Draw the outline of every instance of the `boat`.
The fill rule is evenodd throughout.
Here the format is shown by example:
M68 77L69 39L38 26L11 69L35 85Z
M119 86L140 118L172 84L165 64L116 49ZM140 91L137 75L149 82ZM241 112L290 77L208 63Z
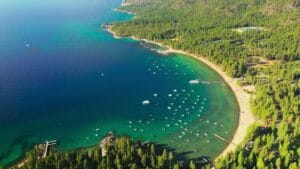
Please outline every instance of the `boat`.
M145 100L141 103L144 105L146 105L150 104L150 101L149 100Z
M189 83L192 84L199 84L200 82L200 80L196 79L194 80L190 80Z

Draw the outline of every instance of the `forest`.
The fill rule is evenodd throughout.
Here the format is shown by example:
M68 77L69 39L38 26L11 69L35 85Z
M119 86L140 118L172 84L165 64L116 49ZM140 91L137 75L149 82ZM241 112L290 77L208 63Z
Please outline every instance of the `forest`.
M169 152L165 149L160 149L156 148L154 144L147 143L135 142L131 139L127 137L120 137L116 139L114 144L106 147L108 153L104 156L102 156L101 149L97 146L88 148L84 148L72 151L65 152L61 152L56 150L52 150L47 157L38 160L36 157L36 151L32 150L31 152L27 153L24 164L21 169L85 169L138 169L142 168L147 169L153 168L151 169L177 169L181 168L178 161L175 159L175 155L171 151ZM195 169L195 165L192 160L189 165L189 168Z
M216 168L282 168L297 169L300 165L300 93L300 61L275 65L270 67L258 70L249 70L246 75L246 79L247 83L254 83L257 91L251 103L253 113L262 120L264 125L255 125L249 131L248 136L235 152L228 155L222 159L215 161Z
M129 36L133 35L138 38L157 41L177 49L181 49L191 53L201 55L222 66L231 77L240 77L245 74L249 66L257 61L256 57L261 57L271 60L278 60L286 62L300 60L300 50L298 47L300 43L300 19L299 0L209 0L211 1L203 0L148 0L143 1L139 4L121 7L121 10L128 11L135 13L137 17L131 21L119 22L114 24L113 30L121 36ZM236 31L241 28L244 31Z

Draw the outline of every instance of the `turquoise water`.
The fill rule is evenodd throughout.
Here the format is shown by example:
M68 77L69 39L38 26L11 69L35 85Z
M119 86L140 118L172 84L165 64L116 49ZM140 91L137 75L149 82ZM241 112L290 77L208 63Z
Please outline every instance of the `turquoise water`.
M75 2L70 0L31 0L22 2L15 0L2 0L0 4L0 136L0 164L6 165L20 158L24 152L36 144L52 139L59 140L58 149L63 151L75 148L97 144L102 137L109 131L113 131L119 135L128 135L134 138L163 144L190 158L202 156L207 156L212 158L222 151L226 144L215 137L215 133L230 139L234 132L238 119L238 108L233 94L218 75L205 65L189 57L180 55L161 56L154 51L144 48L145 44L129 39L113 39L110 34L101 29L101 24L130 19L133 17L123 13L112 12L112 9L119 6L120 0L79 0ZM190 80L200 79L202 83L196 84L189 84ZM151 104L142 104L147 100Z

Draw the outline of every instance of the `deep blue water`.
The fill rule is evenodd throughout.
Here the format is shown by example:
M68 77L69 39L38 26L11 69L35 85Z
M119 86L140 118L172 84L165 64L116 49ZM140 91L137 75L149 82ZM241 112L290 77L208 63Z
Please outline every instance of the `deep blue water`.
M148 140L168 144L181 152L195 149L195 145L200 148L199 152L191 156L202 155L214 156L224 148L225 144L212 136L214 132L228 138L232 137L237 121L237 106L233 95L227 86L223 85L222 80L218 75L206 66L188 57L179 55L163 56L145 48L138 42L128 39L113 39L110 34L101 29L101 24L130 19L133 17L123 13L112 12L112 9L119 6L121 0L30 0L26 1L10 0L1 0L0 5L0 144L0 164L7 164L17 159L34 144L40 143L50 139L59 139L58 149L65 150L96 144L107 132L114 131L119 135L129 135L137 139ZM221 83L207 85L189 85L191 79L199 79L207 81L217 81ZM189 128L192 133L180 135L182 128ZM151 105L142 105L143 100L151 100ZM217 125L207 125L206 120L219 124ZM192 138L192 143L187 143L185 137ZM195 133L202 135L199 139L195 139ZM204 137L202 133L210 133Z

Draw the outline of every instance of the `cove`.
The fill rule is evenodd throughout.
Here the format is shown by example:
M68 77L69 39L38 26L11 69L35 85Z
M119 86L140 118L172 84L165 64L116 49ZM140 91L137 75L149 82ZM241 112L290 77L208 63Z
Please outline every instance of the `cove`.
M0 165L6 165L18 159L35 144L41 143L47 140L55 139L59 140L58 150L65 151L85 146L95 145L107 132L112 131L119 135L125 135L145 141L150 141L165 145L190 158L205 156L213 158L225 148L226 143L213 135L217 134L229 140L233 136L238 120L238 106L230 89L218 74L205 65L189 57L177 54L164 56L157 53L154 46L129 39L115 39L107 32L100 28L102 24L132 19L131 15L115 12L111 10L120 6L120 1L102 0L79 0L75 2L70 0L30 0L22 3L16 0L7 1L0 1L0 18L2 22L0 29L0 142ZM196 79L202 83L192 84L189 82ZM151 104L142 104L147 99Z

